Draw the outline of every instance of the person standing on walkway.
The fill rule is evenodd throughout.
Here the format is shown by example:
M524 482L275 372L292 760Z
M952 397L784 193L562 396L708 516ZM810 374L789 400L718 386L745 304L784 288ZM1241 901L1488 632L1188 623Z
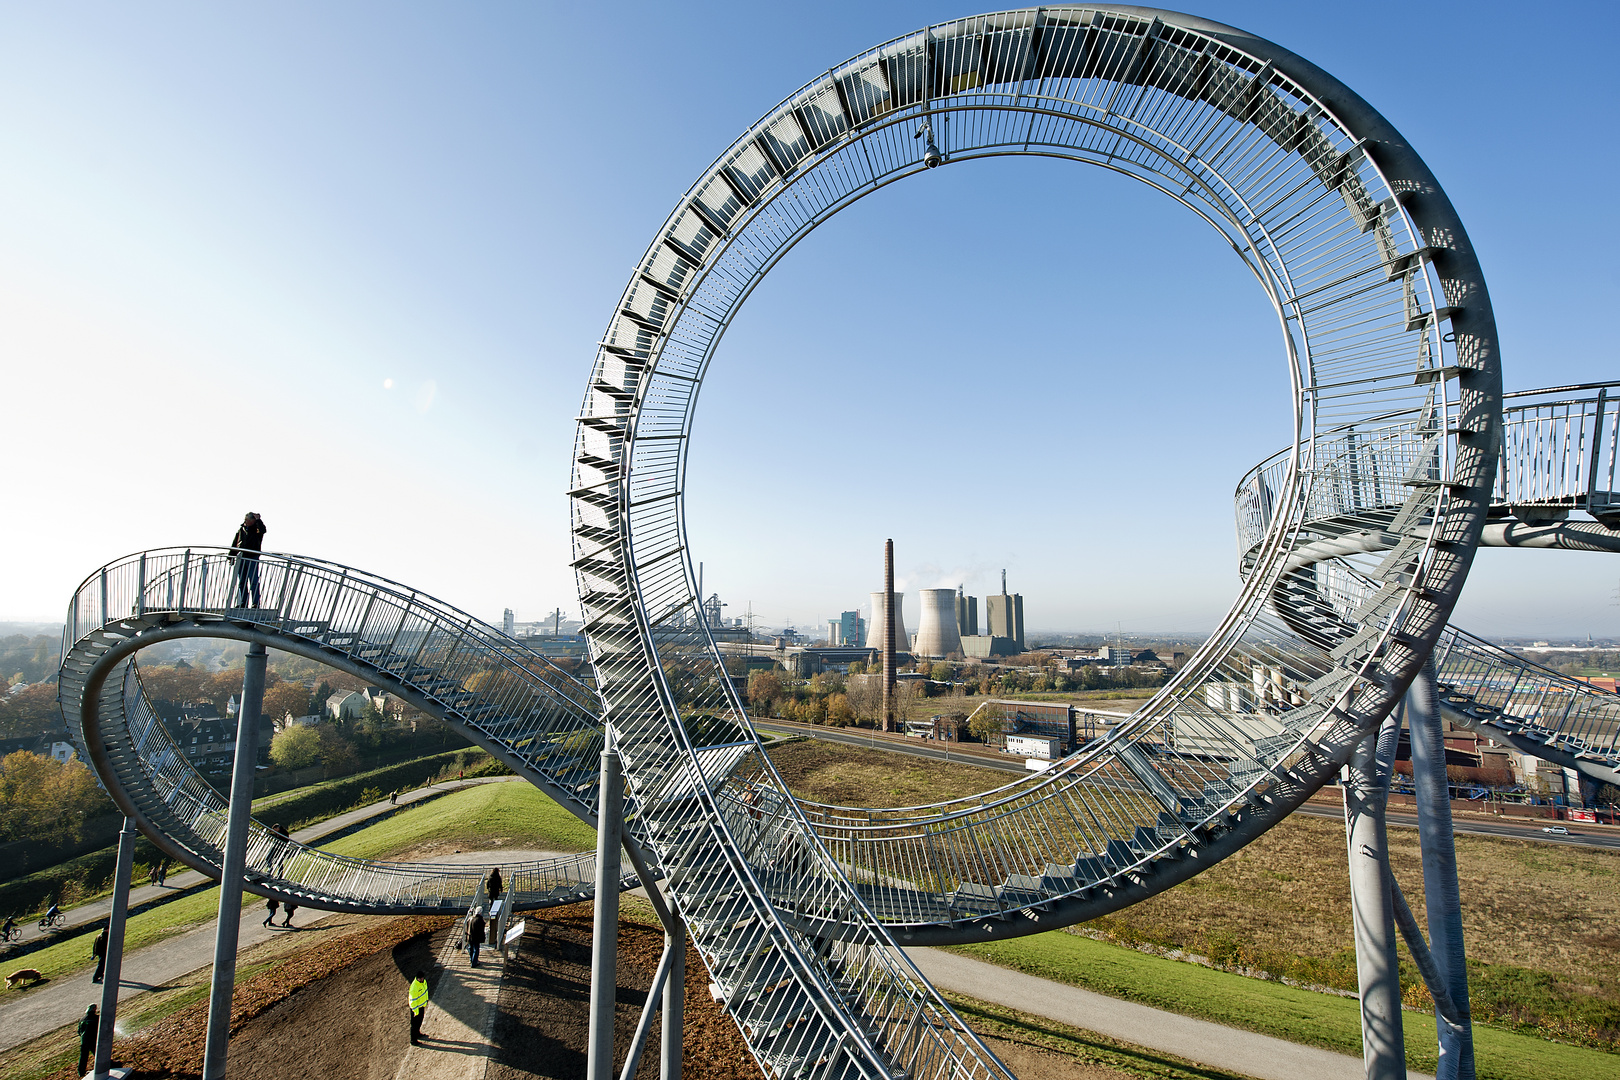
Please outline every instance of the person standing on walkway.
M486 922L482 907L475 907L473 911L468 929L467 938L471 967L477 967L479 950L486 940Z
M429 990L425 972L418 970L409 986L410 1028L411 1033L410 1040L411 1045L420 1045L422 1024L426 1008L429 1002Z
M266 905L267 915L263 922L264 927L271 927L274 917L280 906L278 900L272 897L267 900Z
M282 926L288 928L292 927L291 920L298 907L296 903L288 902L285 906L284 911L285 917Z
M80 1043L78 1072L81 1077L87 1073L90 1060L94 1053L99 1029L98 1007L94 1004L89 1004L77 1027Z
M491 870L487 881L486 892L491 903L499 900L505 887L498 867Z
M97 962L96 970L91 981L98 984L103 982L106 964L109 933L109 928L104 925L92 944L92 952Z
M235 564L235 593L238 600L237 607L248 607L249 596L251 591L252 608L260 607L259 559L263 538L267 529L260 516L254 512L248 512L232 540L230 554Z
M266 860L266 872L275 876L281 876L284 872L291 835L283 823L275 823L269 829L271 837Z

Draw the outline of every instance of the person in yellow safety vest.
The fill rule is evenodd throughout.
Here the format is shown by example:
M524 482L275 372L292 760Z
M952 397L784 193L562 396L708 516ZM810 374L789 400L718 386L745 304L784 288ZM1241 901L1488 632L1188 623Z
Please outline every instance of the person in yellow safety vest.
M422 1021L429 1001L429 991L426 974L418 969L409 987L409 1002L411 1017L410 1025L411 1033L410 1041L412 1045L420 1045Z

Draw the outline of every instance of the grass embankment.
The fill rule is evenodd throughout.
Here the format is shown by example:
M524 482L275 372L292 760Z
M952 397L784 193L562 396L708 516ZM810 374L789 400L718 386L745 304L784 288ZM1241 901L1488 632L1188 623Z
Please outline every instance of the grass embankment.
M1352 1055L1361 1054L1358 1002L1352 998L1323 994L1118 948L1074 934L1057 932L1009 941L962 947L959 951L1031 974L1183 1014ZM1569 1077L1610 1075L1618 1068L1615 1056L1598 1050L1557 1043L1476 1023L1474 1028L1479 1080L1565 1080ZM1404 1025L1408 1067L1431 1072L1436 1068L1434 1024L1426 1013L1407 1012Z
M1471 1008L1476 1022L1519 1033L1614 1052L1620 1043L1620 853L1526 840L1460 836L1456 840L1465 932L1469 955ZM1074 929L1111 946L1191 954L1236 974L1350 992L1356 989L1343 826L1335 821L1295 815L1222 863L1149 901ZM880 750L811 741L771 751L791 789L803 798L852 805L897 804L955 797L1005 783L1006 776L953 764L926 762L919 769L935 779L903 784L916 760ZM1422 912L1422 860L1415 829L1390 830L1391 863L1412 906ZM1403 985L1408 1006L1428 1008L1429 996L1403 947ZM1224 990L1200 1011L1193 1003L1180 1010L1215 1017L1225 1014Z
M1017 778L1003 771L900 754L894 751L838 744L815 739L774 746L767 752L791 791L799 798L836 805L865 807L914 805L967 796L1014 782Z
M465 850L532 849L573 852L595 849L596 832L527 783L514 782L477 785L442 797L400 813L387 820L321 846L337 854L370 859L386 859L426 848L458 847Z
M596 833L526 783L498 783L473 786L400 811L389 819L322 846L336 853L361 858L383 859L432 845L478 850L504 846L564 851L593 849ZM218 912L219 890L213 887L131 916L126 925L126 954L211 922ZM28 954L26 962L51 980L91 965L91 935L82 935ZM244 907L264 902L251 894L244 897Z

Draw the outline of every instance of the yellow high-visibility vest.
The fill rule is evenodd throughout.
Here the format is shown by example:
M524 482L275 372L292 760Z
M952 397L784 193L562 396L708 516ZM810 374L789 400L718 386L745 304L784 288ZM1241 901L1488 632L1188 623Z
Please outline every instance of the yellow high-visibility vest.
M422 980L412 980L409 989L409 1007L413 1011L425 1008L429 1001L429 995L428 984Z

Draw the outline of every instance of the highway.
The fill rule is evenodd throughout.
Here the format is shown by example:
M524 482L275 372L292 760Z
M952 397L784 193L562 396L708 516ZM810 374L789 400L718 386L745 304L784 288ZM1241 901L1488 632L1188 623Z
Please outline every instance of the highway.
M766 731L779 731L837 743L998 770L1020 776L1030 775L1022 760L986 750L939 743L863 729L833 728L775 719L755 719L755 726ZM1620 851L1620 827L1571 825L1569 836L1543 833L1544 820L1482 820L1454 815L1453 828L1456 834L1527 840L1551 844ZM1416 812L1396 806L1387 812L1386 819L1390 827L1417 828ZM1342 808L1309 802L1296 812L1312 816L1342 819Z

